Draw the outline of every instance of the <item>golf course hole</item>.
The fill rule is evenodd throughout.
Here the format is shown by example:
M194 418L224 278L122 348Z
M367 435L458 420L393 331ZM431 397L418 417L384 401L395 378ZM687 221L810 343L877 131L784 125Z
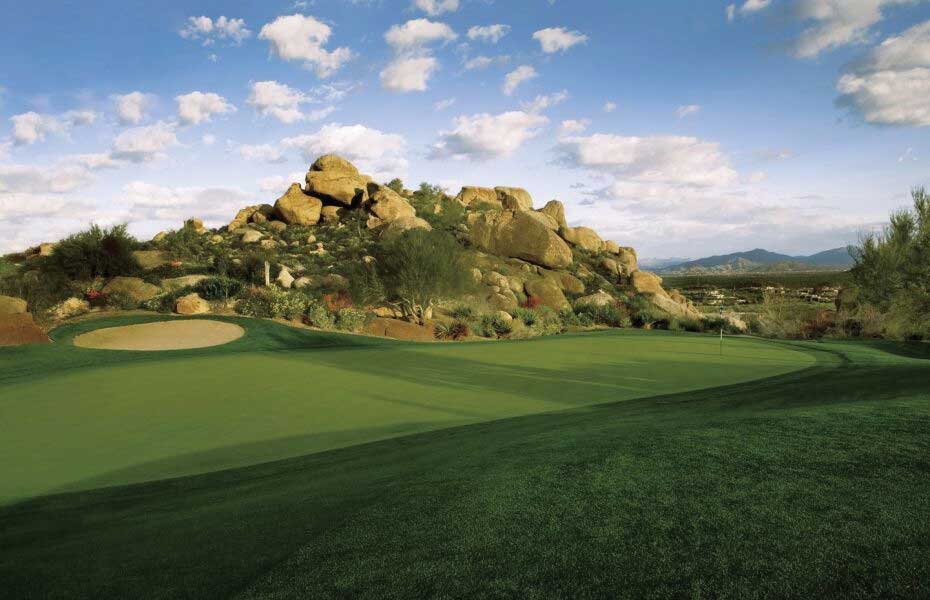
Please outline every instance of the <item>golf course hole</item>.
M245 333L243 328L234 324L209 320L184 320L182 321L166 321L100 329L77 336L74 340L74 345L85 348L116 350L149 351L161 351L202 348L226 344L242 337Z

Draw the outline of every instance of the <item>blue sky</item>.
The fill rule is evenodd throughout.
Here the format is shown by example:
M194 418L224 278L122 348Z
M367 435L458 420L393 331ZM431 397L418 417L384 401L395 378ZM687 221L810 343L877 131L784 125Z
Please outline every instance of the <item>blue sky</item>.
M0 251L16 250L97 223L129 222L133 231L144 237L198 215L214 225L226 224L242 205L274 201L322 152L339 152L379 179L401 176L410 188L423 180L441 184L454 194L462 184L524 186L540 205L553 197L565 201L570 222L589 226L646 256L696 256L761 247L801 254L845 244L883 221L891 209L905 205L910 187L930 183L930 3L904 0L592 1L540 0L339 0L248 2L5 2L0 31Z

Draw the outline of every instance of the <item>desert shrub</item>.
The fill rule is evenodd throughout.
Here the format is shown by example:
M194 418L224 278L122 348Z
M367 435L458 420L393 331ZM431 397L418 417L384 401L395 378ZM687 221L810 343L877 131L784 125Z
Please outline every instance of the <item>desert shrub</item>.
M355 332L361 331L367 325L370 320L370 314L362 310L351 308L342 308L336 314L336 327L341 330Z
M202 261L210 255L209 236L197 232L192 225L186 224L181 228L174 231L167 232L166 236L157 244L158 248L164 251L171 260L187 262L194 261Z
M628 327L632 324L632 320L629 312L624 305L616 304L609 304L601 306L591 303L579 305L576 309L576 313L584 316L582 320L593 324L604 325L617 328Z
M130 295L124 292L116 291L107 295L106 302L106 306L119 310L133 310L139 308L140 303Z
M51 272L45 273L35 270L11 271L0 281L0 294L14 296L26 300L29 311L40 321L44 321L46 311L68 297L74 295L69 278L60 272Z
M642 296L635 296L626 300L625 305L629 313L632 326L640 328L649 327L655 327L657 323L667 319L667 315Z
M535 325L540 320L538 312L532 309L519 307L513 311L513 317L529 327Z
M541 304L541 298L531 295L526 297L526 299L522 304L521 302L521 307L525 309L530 309L530 310L538 308Z
M193 292L193 288L189 287L184 288L161 294L153 298L141 303L139 307L151 311L163 313L170 313L174 311L176 305L177 299Z
M476 332L483 337L491 338L504 336L508 334L513 330L511 322L507 321L499 315L495 314L488 314L482 316L476 327Z
M374 266L357 262L355 266L350 268L347 276L349 280L349 284L348 293L352 300L360 305L375 305L384 301L385 297L385 288Z
M585 314L586 320L582 319L582 315L577 314L574 310L567 308L559 311L558 316L564 328L575 327L587 327L593 325L593 323Z
M237 306L237 312L244 315L262 318L271 318L282 317L288 319L302 317L309 303L309 298L300 292L294 291L283 291L272 288L259 288L253 287L246 290Z
M449 314L452 318L457 320L468 321L474 318L476 313L472 307L467 305L458 305L451 310Z
M831 311L825 310L821 310L803 320L800 329L800 336L806 339L820 339L835 328L835 314Z
M451 340L456 341L468 337L471 333L470 324L466 321L457 319L447 323L438 323L435 327L435 335L437 339L444 340Z
M236 296L240 293L242 286L241 282L227 277L210 277L199 282L195 287L196 292L204 299L210 301L214 301L227 300Z
M89 229L69 236L58 243L53 254L42 259L41 270L46 274L58 273L72 280L89 280L100 277L105 278L136 275L142 270L132 253L138 246L138 242L128 234L126 225L117 225L110 228L102 228L93 224Z
M322 301L328 311L335 313L344 309L353 308L352 299L349 293L344 290L339 291L322 295Z
M317 303L311 303L306 310L304 317L304 322L309 325L323 329L333 329L336 325L336 317L324 305Z
M402 180L398 178L394 178L385 185L393 191L398 194L402 194L404 190L404 185Z
M703 332L707 330L714 330L714 325L716 325L716 330L719 330L721 326L725 326L727 321L719 316L714 319L719 319L720 323L693 318L681 317L673 319L669 329L678 331L695 332Z

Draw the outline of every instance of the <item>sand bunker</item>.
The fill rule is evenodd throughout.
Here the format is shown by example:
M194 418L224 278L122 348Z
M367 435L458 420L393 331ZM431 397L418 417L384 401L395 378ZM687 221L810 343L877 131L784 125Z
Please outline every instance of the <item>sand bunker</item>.
M209 320L183 320L181 321L167 321L101 329L77 336L74 340L74 344L79 347L99 349L145 351L158 351L201 348L229 343L243 336L245 332L243 328L234 324Z

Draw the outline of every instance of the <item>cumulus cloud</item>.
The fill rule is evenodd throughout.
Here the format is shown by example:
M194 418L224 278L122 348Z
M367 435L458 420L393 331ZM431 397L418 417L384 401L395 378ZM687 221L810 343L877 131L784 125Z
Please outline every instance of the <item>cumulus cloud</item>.
M123 187L120 203L127 207L134 220L143 220L170 223L178 223L193 216L203 219L208 226L218 226L229 221L242 206L252 203L253 197L238 188L212 187L168 187L141 181L133 181Z
M713 187L729 185L737 181L739 175L732 167L728 158L720 149L718 144L692 137L674 136L656 136L644 137L596 134L589 136L562 137L556 148L559 162L571 167L579 168L614 176L622 184L657 184L681 186Z
M153 96L139 91L135 91L130 93L122 95L116 95L112 97L115 104L117 116L121 124L128 125L128 124L137 125L143 121L146 117L146 113L150 108L155 100Z
M397 176L405 176L409 164L405 157L406 141L401 135L387 133L358 124L354 125L344 125L333 123L325 126L315 133L286 138L281 141L282 146L299 150L305 160L310 161L323 154L334 153L343 156L354 163L362 170L376 179L385 181Z
M85 154L69 155L61 161L66 164L75 164L87 170L94 171L104 169L116 169L125 166L123 162L114 158L110 153L91 153Z
M562 135L567 135L584 132L590 125L590 120L586 119L572 119L562 121L561 126L561 131Z
M223 97L214 93L206 93L195 91L185 95L180 95L175 98L178 105L178 114L182 124L193 125L211 121L212 116L235 112L236 108Z
M576 45L586 42L589 37L577 31L570 31L561 27L556 28L548 28L537 31L533 34L533 39L539 41L542 51L546 53L552 53L563 52Z
M284 61L303 61L306 67L313 70L320 78L330 77L354 56L349 48L342 47L329 51L324 48L333 32L330 27L311 16L296 14L288 16L282 16L263 26L258 37L270 42L272 51Z
M503 93L508 96L512 95L521 84L535 78L539 75L533 67L526 65L521 65L506 75L502 89Z
M119 134L114 141L111 155L115 159L138 163L154 161L164 157L167 149L178 144L176 133L176 124L160 121L152 125L128 129Z
M449 108L453 106L456 102L456 98L450 98L437 101L434 105L434 111L441 111Z
M484 56L477 56L466 61L465 60L464 66L466 70L482 70L496 63L501 64L509 63L510 57L506 55L499 56L492 57Z
M43 167L28 165L12 164L0 165L0 191L3 195L10 194L59 194L68 193L91 184L94 180L87 169L76 165L59 165L55 167Z
M680 119L696 114L701 111L701 106L693 104L689 105L682 105L676 110L676 114L678 117Z
M527 141L537 135L542 127L548 123L548 119L543 115L520 111L512 111L494 115L485 113L458 117L453 120L453 129L439 132L439 139L432 147L429 158L438 159L447 158L484 160L509 157Z
M75 127L94 123L99 116L96 112L88 110L73 110L59 116L37 113L33 111L12 116L10 120L14 126L12 134L14 145L29 145L45 139L47 135L67 135L70 130Z
M424 91L428 89L428 83L429 79L439 66L438 60L433 56L413 57L400 56L396 58L381 71L380 76L382 87L390 91L401 92Z
M271 163L272 164L286 162L286 157L284 157L280 148L267 144L259 145L240 145L237 149L238 154L245 159L250 161Z
M292 183L299 183L304 180L305 174L301 172L295 172L286 176L280 175L265 177L259 180L258 185L258 189L265 193L282 193L287 190Z
M226 41L238 45L251 36L252 32L247 28L244 19L230 18L221 16L214 20L205 16L189 17L184 27L179 31L179 35L185 39L202 41L203 47L212 45L217 41Z
M537 95L532 101L521 103L521 107L527 112L532 113L539 113L553 106L560 104L566 100L569 96L567 90L562 91L546 95Z
M343 97L342 88L330 87L334 93L324 90L315 94L308 94L276 81L260 81L251 83L251 91L247 103L255 108L257 112L263 116L272 117L285 124L289 124L301 121L316 121L325 118L335 110L335 106L329 106L308 112L302 110L301 105L321 102L321 98Z
M498 42L510 32L510 26L502 24L493 24L485 26L473 26L467 31L467 36L470 40L479 41L495 44Z
M457 11L459 8L459 0L414 0L413 5L416 8L426 13L430 16L436 16L444 13Z
M837 86L840 95L837 101L839 105L848 107L862 116L866 122L882 125L905 126L930 126L930 20L912 27L901 34L887 39L874 49L850 71L839 79Z
M421 18L407 21L404 25L393 25L385 35L385 41L396 51L407 51L421 47L434 42L447 42L457 39L457 34L446 24Z

